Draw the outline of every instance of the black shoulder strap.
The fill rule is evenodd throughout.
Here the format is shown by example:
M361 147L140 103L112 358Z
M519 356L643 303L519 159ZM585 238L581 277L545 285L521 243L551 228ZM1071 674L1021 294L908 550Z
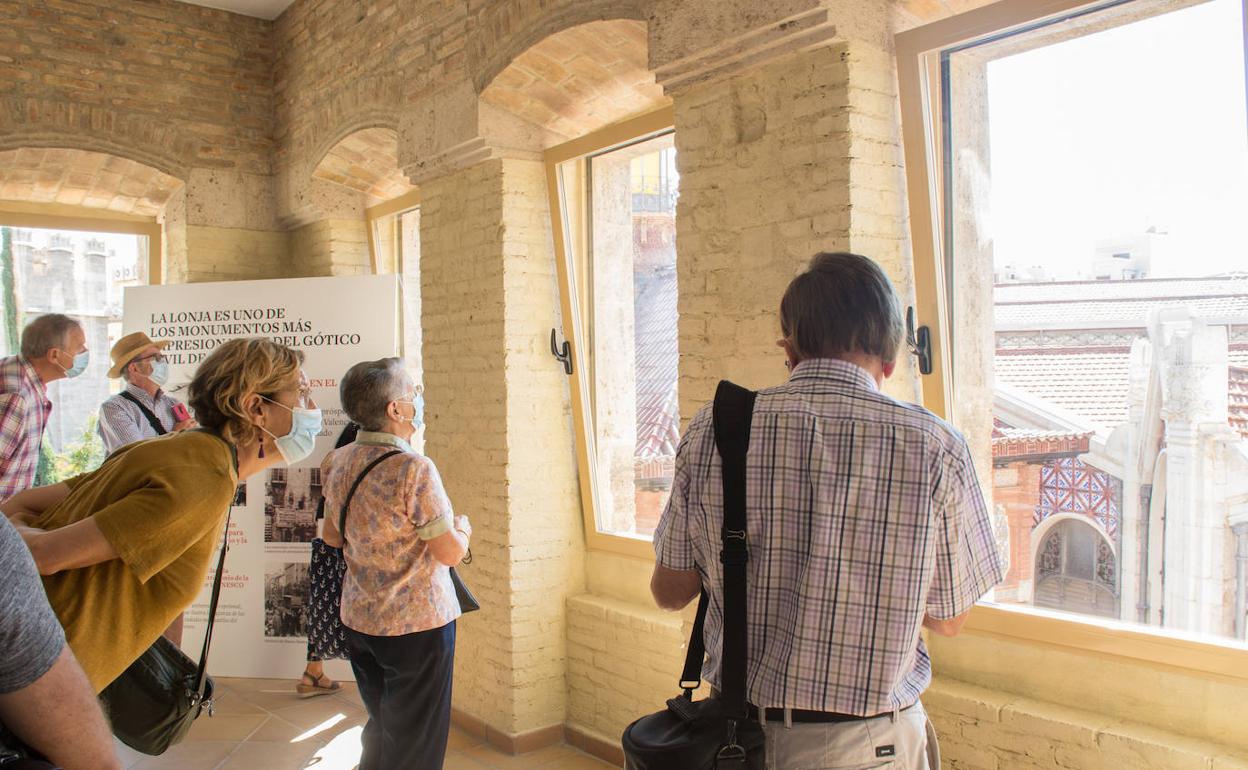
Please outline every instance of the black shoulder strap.
M723 570L724 612L721 674L722 697L731 712L743 717L746 713L747 618L746 605L746 566L748 559L746 512L746 461L750 438L753 409L757 393L722 380L717 389L713 410L713 420L716 445L722 460L722 478L724 513L721 559Z
M724 523L721 535L721 560L724 572L724 620L721 662L721 697L735 714L745 715L745 674L747 653L746 606L746 565L748 558L745 511L746 463L754 404L757 394L727 381L721 381L717 390L713 410L713 422L717 449L721 455L724 508ZM703 632L709 599L705 588L701 593L680 684L689 698L699 685L705 652Z
M138 407L149 423L158 435L164 435L168 433L155 414L145 405L130 393L123 390L120 394L122 398L126 399Z
M208 656L220 594L226 553L228 549L228 534L232 508L227 507L227 513L221 548L214 580L202 649L197 671L195 689L197 701L202 699L206 685Z
M403 453L402 450L395 449L385 453L371 461L359 474L351 486L342 506L338 523L340 535L345 545L346 538L345 531L345 520L349 506L358 488L369 472L386 459Z

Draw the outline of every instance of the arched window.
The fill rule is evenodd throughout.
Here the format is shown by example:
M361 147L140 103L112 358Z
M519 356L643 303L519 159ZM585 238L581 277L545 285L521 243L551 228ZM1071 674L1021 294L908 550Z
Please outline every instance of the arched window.
M1091 524L1073 518L1058 522L1045 535L1036 556L1034 602L1036 606L1104 617L1117 617L1119 613L1118 567L1116 555L1107 539Z

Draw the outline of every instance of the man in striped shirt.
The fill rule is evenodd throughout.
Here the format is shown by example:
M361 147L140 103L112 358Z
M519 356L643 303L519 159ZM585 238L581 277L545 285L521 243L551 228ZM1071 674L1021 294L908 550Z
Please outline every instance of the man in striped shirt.
M58 379L78 376L86 369L89 359L84 330L76 320L62 314L47 314L34 319L23 330L19 354L0 359L0 502L34 485L43 435L52 407L46 391L47 384Z
M919 629L956 635L971 607L1003 577L1003 568L967 446L960 433L927 411L884 395L878 387L893 371L903 335L900 301L889 279L873 261L854 254L819 254L788 287L779 310L789 381L759 393L753 416L747 465L747 696L754 714L767 722L768 768L867 767L886 760L908 770L933 768L939 756L919 697L931 681L931 664ZM708 653L703 674L713 687L719 687L723 630L721 464L715 445L709 405L692 420L678 448L672 494L655 533L656 565L651 589L660 607L682 608L705 587L711 597L703 635Z

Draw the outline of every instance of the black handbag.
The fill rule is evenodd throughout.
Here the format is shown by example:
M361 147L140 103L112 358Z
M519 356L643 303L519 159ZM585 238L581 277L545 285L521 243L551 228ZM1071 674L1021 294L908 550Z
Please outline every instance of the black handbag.
M341 601L343 582L347 568L343 550L329 545L320 538L312 540L307 631L312 650L322 659L348 658L345 627L341 620ZM381 462L403 452L397 449L385 453L371 461L359 474L350 488L340 511L338 526L339 532L345 543L345 521L350 504L363 479Z
M114 735L129 747L148 755L159 755L186 737L196 719L205 709L212 716L214 685L206 670L215 617L218 605L228 543L230 514L227 510L225 530L212 592L201 656L198 663L192 660L174 643L162 636L99 695L111 723Z
M680 683L683 693L667 701L667 709L640 718L628 726L621 737L628 770L762 770L765 766L765 734L762 726L748 714L745 690L747 652L746 605L746 565L748 557L745 506L745 471L755 393L722 380L716 393L713 409L715 440L722 462L722 483L724 503L721 560L723 567L724 618L721 664L722 691L718 696L694 702L692 692L700 686L702 665L705 654L703 628L709 600L705 588L701 594Z
M59 767L48 761L40 754L28 746L9 730L0 724L0 767L4 770L61 770Z

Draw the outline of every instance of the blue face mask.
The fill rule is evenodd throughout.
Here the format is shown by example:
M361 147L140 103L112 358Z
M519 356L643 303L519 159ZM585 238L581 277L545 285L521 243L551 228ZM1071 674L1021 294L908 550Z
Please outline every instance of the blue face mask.
M275 444L287 465L293 465L309 457L315 449L315 440L322 428L322 413L320 409L291 408L270 399L260 396L268 401L292 412L292 422L290 432L285 436L279 437L261 426L263 431L275 439Z
M169 365L167 361L154 361L152 365L152 371L146 376L158 386L162 386L167 383L169 376Z
M67 369L61 366L67 378L74 378L79 376L86 371L90 361L89 351L84 350L73 357L73 361L71 367Z
M403 419L411 424L415 429L424 426L424 418L425 404L422 394L416 394L412 400L398 400L394 403L411 405L414 411L412 417Z

